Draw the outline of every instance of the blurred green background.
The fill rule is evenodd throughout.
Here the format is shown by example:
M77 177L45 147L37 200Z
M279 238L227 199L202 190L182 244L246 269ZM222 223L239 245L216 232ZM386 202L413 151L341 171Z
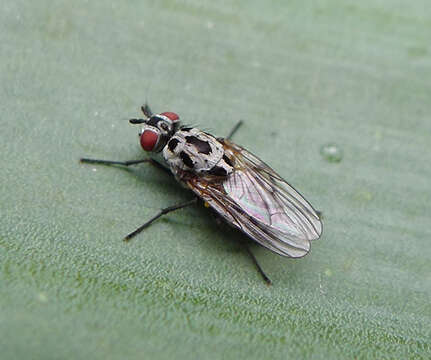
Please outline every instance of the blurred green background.
M429 1L249 1L36 1L3 1L0 7L1 190L0 195L0 346L2 359L270 359L418 359L430 357L431 322L430 165L431 119L431 14ZM185 122L223 136L239 118L246 121L234 140L261 157L304 194L314 206L324 212L324 235L312 245L312 253L300 260L285 259L257 246L253 250L275 285L267 288L237 241L243 235L218 226L208 211L198 206L174 213L159 221L127 245L120 239L163 207L189 199L191 195L157 169L143 165L127 170L78 164L79 156L126 160L145 157L139 146L136 127L128 125L127 119L139 115L139 106L147 100L155 111L176 111ZM329 161L320 153L323 145L332 144L344 154L339 163Z

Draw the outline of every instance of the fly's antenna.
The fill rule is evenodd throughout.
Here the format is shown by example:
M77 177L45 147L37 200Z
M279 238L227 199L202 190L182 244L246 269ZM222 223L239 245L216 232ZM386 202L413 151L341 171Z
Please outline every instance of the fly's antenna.
M129 123L132 124L140 124L145 123L148 121L145 119L137 119L133 118L135 119L129 119Z
M147 102L146 100L145 103L142 107L141 105L141 110L145 116L145 117L150 118L153 114L153 113L150 107Z
M141 111L143 112L145 119L140 119L134 118L129 120L129 123L134 124L141 124L145 123L151 118L153 114L147 102L145 102L145 104L141 106Z

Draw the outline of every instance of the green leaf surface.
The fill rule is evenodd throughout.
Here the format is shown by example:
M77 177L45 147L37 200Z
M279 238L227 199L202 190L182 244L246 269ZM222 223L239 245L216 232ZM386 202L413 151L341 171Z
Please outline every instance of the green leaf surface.
M431 321L430 167L431 119L431 14L428 0L406 1L206 1L4 1L0 6L1 189L0 196L0 346L2 359L373 359L424 359L430 357ZM129 125L126 119L137 116L139 106L147 100L155 111L176 111L184 121L223 137L239 118L246 121L234 140L264 159L324 213L324 235L312 245L312 253L300 260L282 258L258 246L252 249L275 285L267 287L238 243L243 235L216 223L207 209L198 206L178 211L156 223L127 245L120 239L162 208L189 199L191 195L167 175L145 164L127 170L78 164L81 156L130 161L145 156L139 146L136 126ZM343 158L334 160L327 145L340 152Z

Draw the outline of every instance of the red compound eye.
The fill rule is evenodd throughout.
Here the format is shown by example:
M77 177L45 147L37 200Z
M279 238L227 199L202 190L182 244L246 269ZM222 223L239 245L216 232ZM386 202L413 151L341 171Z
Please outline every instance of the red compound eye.
M164 112L159 115L162 115L168 117L172 122L176 122L179 121L179 117L176 113L170 112Z
M145 130L142 134L140 140L140 141L142 148L146 151L152 151L157 143L158 141L159 136L156 132L149 130Z

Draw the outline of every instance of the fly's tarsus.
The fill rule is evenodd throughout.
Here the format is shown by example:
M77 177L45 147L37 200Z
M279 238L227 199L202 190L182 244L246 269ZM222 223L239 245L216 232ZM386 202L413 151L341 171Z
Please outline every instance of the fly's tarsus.
M123 241L127 242L144 230L144 229L150 225L156 220L162 216L179 209L192 205L196 203L198 199L199 198L195 197L193 199L183 203L168 207L162 209L154 216L138 228L132 232L127 235L123 240Z
M103 160L99 159L81 158L80 161L82 163L92 164L107 165L117 165L128 166L146 162L152 162L152 159L130 160L132 161L119 161Z
M99 159L81 158L80 161L81 163L94 164L112 166L112 165L129 166L138 164L143 163L149 163L158 168L162 170L171 174L170 169L165 166L159 162L151 158L147 159L136 160L124 161L119 161L103 160Z
M272 281L270 279L265 273L258 262L255 256L252 252L249 247L246 243L243 243L243 245L246 251L251 258L258 271L267 285L272 285Z

